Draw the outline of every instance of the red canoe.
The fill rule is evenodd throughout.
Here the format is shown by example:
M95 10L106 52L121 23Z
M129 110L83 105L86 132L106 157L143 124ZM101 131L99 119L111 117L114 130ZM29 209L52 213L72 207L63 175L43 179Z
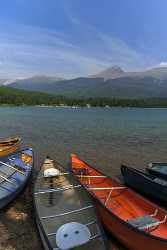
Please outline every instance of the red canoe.
M149 201L130 189L124 186L117 181L103 174L78 158L76 155L72 155L72 168L73 172L78 179L85 187L90 193L93 197L95 201L97 210L105 227L121 242L129 249L134 250L167 250L167 212L158 206Z

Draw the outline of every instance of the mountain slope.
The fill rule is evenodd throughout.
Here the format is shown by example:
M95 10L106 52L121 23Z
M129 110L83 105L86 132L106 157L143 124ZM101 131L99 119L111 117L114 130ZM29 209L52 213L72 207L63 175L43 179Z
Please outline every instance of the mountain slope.
M111 79L105 81L103 78L79 78L71 80L58 81L53 84L47 84L42 88L38 89L38 86L33 85L33 88L28 88L31 86L19 84L11 85L12 87L16 87L22 89L27 89L35 91L40 91L49 93L53 93L57 95L63 95L73 97L105 97L138 98L163 97L167 97L167 80L159 80L152 77L145 77L141 78L137 77L131 78L133 77L121 77L123 78Z
M138 73L138 76L147 77L145 76L149 77L152 77L159 80L166 80L167 78L167 67L158 67L156 68L150 69L146 71Z
M8 86L15 88L27 90L44 92L51 93L53 93L63 95L75 96L77 95L82 96L83 89L86 94L91 90L91 92L95 90L93 89L97 87L95 86L100 86L104 81L104 79L102 78L94 78L96 79L90 78L81 78L83 77L69 80L65 80L49 82L37 83L33 81L30 80L32 79L21 80L11 84Z
M47 91L48 87L50 89L52 89L55 83L55 82L59 81L59 82L63 80L63 78L56 77L42 76L34 76L29 78L23 79L19 79L14 82L11 83L10 86L22 89L28 90L43 91L43 92Z
M135 72L131 72L125 71L118 66L114 66L107 69L96 74L91 76L92 77L96 78L97 77L101 77L105 79L105 80L112 79L120 78L124 77L137 78L135 77L141 78L148 77L152 77L156 79L163 80L167 79L167 67L157 67L153 68L143 71Z
M119 66L112 66L114 67L107 68L107 69L100 72L94 75L93 75L89 77L98 78L104 78L105 80L110 79L118 78L126 76L126 72L122 70Z
M0 79L0 87L2 85L7 81L9 80L5 79Z
M58 95L63 95L73 97L109 97L132 98L144 98L163 97L167 97L167 68L156 68L152 69L142 72L125 72L117 67L115 67L110 70L103 72L103 77L85 77L77 78L69 80L57 80L45 78L31 78L17 81L9 86L16 88L50 93ZM104 73L109 75L113 79L108 79Z

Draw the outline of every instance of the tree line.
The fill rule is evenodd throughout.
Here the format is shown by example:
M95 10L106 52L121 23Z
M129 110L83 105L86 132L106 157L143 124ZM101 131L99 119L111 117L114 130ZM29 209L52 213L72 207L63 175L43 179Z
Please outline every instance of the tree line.
M57 96L55 95L42 93L38 92L34 92L16 89L8 87L0 87L0 105L9 105L18 106L27 105L31 106L36 105L53 105L64 106L62 105L71 106L79 106L83 107L87 106L98 107L149 107L167 107L167 98L159 98L141 99L137 99L115 98L105 98L101 97L89 98L76 98L61 96Z

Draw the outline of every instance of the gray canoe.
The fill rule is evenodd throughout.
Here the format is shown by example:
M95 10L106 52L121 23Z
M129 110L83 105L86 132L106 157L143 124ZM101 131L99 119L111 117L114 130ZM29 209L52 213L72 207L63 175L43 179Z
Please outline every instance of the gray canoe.
M34 188L34 204L36 212L36 218L37 224L44 248L47 250L68 249L83 250L102 250L106 249L104 233L102 228L98 220L94 206L90 197L86 191L73 176L71 173L66 173L64 169L57 163L54 163L51 159L47 158L44 163L38 175ZM54 173L54 177L44 177L44 175L49 168L58 170L58 173Z
M31 148L28 148L9 156L8 157L0 158L0 208L2 208L6 206L10 202L20 193L25 186L31 173L32 168L33 164L33 152Z

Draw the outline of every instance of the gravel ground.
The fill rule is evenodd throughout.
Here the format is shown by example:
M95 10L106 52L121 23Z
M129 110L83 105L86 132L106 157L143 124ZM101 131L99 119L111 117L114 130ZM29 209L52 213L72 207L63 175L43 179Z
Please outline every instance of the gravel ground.
M34 217L34 215L32 197L32 185L28 185L27 187L11 204L1 211L0 216L0 250L35 250L39 250L43 249L40 240L36 227Z

